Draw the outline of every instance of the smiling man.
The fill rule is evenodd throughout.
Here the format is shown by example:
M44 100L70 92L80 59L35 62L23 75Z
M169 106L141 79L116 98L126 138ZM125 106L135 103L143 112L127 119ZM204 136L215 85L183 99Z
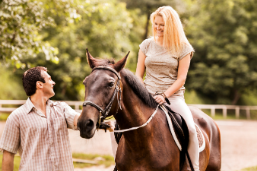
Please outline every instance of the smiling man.
M48 99L55 95L53 88L55 83L47 72L47 68L38 66L27 70L23 75L23 86L26 93L29 96L26 103L11 113L7 120L0 142L0 147L3 151L2 171L12 171L15 152L16 154L18 150L21 158L19 170L24 171L70 171L74 170L70 145L67 128L76 129L77 125L77 119L79 114L70 107L65 102L54 102Z

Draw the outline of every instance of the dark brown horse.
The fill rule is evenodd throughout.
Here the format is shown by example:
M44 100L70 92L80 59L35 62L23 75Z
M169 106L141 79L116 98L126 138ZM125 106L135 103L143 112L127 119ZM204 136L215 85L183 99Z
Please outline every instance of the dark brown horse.
M85 86L85 101L83 107L82 113L78 121L78 125L81 137L86 138L92 138L98 125L100 115L114 115L120 129L125 129L138 126L144 124L153 113L157 107L157 103L147 91L144 86L130 71L123 69L125 65L128 55L116 63L106 60L95 59L87 52L89 64L93 71L83 82ZM142 128L124 133L119 143L115 160L118 171L173 171L186 170L186 161L182 169L180 166L180 152L174 141L172 136L169 130L166 118L162 110L158 109L156 114L148 125ZM200 153L200 171L219 171L221 168L221 155L220 132L214 121L207 115L197 108L190 107L195 122L202 131L205 139L205 150ZM119 97L121 97L120 103L121 109L119 107Z

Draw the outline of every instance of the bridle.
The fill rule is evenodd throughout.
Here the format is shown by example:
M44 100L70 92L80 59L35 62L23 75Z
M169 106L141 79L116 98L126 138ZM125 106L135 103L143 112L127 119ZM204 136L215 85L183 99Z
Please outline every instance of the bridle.
M98 122L98 127L101 125L102 121L106 120L105 119L108 115L110 111L114 100L116 95L117 95L118 108L117 109L115 115L117 114L119 109L121 109L122 111L121 104L121 96L122 90L120 86L121 77L120 77L119 73L112 68L105 66L100 66L93 68L91 73L95 70L99 69L108 70L114 73L118 78L115 89L109 103L108 104L104 110L99 106L93 102L89 101L84 101L83 103L83 107L89 105L93 106L94 107L98 110L100 114ZM159 105L157 105L156 109L146 122L140 126L138 126L126 129L120 130L114 130L115 133L119 133L124 132L135 130L146 126L153 118L157 112L158 108L161 106Z
M103 109L98 105L91 101L84 101L83 103L83 107L89 105L90 105L96 108L100 113L99 119L98 122L98 126L100 125L103 120L107 117L110 111L114 100L116 95L117 95L118 107L116 111L116 115L118 113L119 107L122 110L120 102L121 100L121 93L122 91L120 86L120 82L121 78L118 72L113 69L113 68L105 66L98 66L93 68L91 73L95 70L103 69L104 70L108 70L114 73L118 78L114 92L111 98L109 103L108 104L105 109Z

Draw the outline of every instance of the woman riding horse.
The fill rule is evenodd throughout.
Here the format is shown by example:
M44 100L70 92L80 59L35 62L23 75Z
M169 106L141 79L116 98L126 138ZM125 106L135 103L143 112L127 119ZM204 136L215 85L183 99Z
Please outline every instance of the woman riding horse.
M194 50L188 41L183 30L182 24L176 11L169 6L165 6L159 8L151 14L153 37L145 40L140 45L140 47L136 75L143 81L143 77L146 70L146 75L144 83L148 91L152 94L157 94L153 97L159 104L163 104L166 97L171 102L169 106L171 109L182 116L186 122L189 130L189 139L188 152L192 162L195 171L199 171L199 159L197 135L192 115L184 99L184 93L185 89L184 85L189 67L190 61L193 56Z
M141 81L129 71L122 69L126 64L127 56L116 63L106 60L95 59L88 52L88 61L92 69L92 73L84 79L83 83L85 86L85 100L81 114L78 120L78 127L81 138L92 138L99 125L99 120L113 114L121 130L139 126L145 124L156 110L156 114L146 126L132 131L124 132L122 137L119 143L115 160L118 171L171 171L187 170L187 164L180 168L180 152L169 130L166 117L162 110L158 109L157 104L150 93L145 88ZM205 144L205 148L200 154L200 158L199 167L201 171L220 171L221 165L221 157L220 134L218 127L212 119L197 108L190 107L194 120L203 133Z
M86 138L91 138L103 119L107 116L113 115L121 129L125 129L142 125L153 118L147 125L141 128L123 133L123 135L119 143L115 160L118 171L150 171L171 170L175 171L184 170L188 170L187 164L180 168L180 152L168 128L167 120L163 112L157 107L158 103L162 104L167 96L171 103L170 108L181 115L186 121L188 125L190 134L189 139L189 152L195 170L219 171L221 167L220 133L218 127L212 119L197 108L188 108L184 100L184 84L193 53L193 49L187 40L177 13L170 7L161 7L151 15L154 37L146 40L140 45L138 64L136 74L137 78L130 72L123 69L125 65L128 55L116 63L106 60L95 59L87 51L88 62L93 71L83 82L85 86L85 99L81 116L79 118L78 125L81 137ZM205 141L205 148L200 154L200 163L199 161L198 142L196 136L194 122L196 123L203 133ZM142 80L145 70L146 65L146 75L145 86ZM151 96L158 91L156 96Z

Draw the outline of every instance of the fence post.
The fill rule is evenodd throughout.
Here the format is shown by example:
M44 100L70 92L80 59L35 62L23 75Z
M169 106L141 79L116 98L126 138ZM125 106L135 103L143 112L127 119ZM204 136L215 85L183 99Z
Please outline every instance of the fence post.
M211 116L214 117L215 115L215 107L211 107Z
M241 108L237 107L235 109L236 118L238 119L240 114L240 109Z
M75 110L79 110L79 104L77 102L75 105Z
M250 119L250 110L248 106L246 109L246 113L247 119Z
M224 105L223 110L223 117L226 118L227 118L227 109Z

